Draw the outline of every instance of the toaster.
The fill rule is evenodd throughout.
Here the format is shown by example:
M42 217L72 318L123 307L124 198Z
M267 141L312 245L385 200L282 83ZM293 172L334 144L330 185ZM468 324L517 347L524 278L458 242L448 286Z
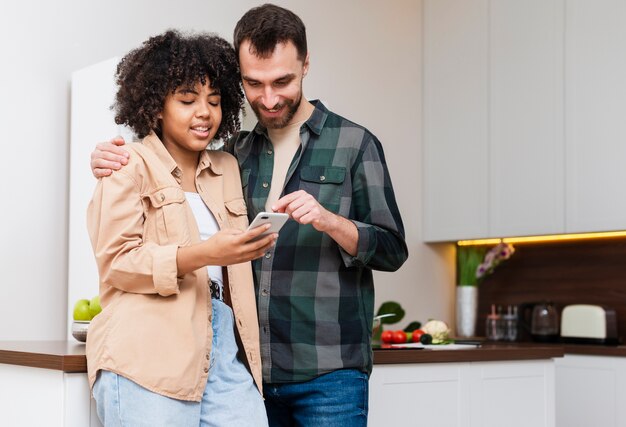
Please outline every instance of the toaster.
M567 343L599 344L614 345L619 343L616 314L615 310L598 305L580 304L564 306L561 316L561 341Z

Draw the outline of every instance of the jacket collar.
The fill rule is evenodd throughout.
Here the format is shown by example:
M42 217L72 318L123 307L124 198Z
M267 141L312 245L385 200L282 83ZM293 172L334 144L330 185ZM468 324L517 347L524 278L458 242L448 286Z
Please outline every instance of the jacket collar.
M152 132L142 140L142 144L144 145L154 152L159 159L171 174L175 176L181 172L173 158L167 150L158 136L153 132ZM210 150L204 150L200 153L200 157L196 174L197 175L202 171L208 168L217 175L222 175L223 171L221 167L211 160Z

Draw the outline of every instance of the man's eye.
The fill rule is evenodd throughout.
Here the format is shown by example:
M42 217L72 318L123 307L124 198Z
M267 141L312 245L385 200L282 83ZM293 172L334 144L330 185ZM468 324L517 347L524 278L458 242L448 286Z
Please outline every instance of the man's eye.
M259 86L259 82L253 82L249 81L247 82L250 87L255 87Z
M287 85L289 83L285 81L278 81L274 83L274 86L279 87L283 87Z

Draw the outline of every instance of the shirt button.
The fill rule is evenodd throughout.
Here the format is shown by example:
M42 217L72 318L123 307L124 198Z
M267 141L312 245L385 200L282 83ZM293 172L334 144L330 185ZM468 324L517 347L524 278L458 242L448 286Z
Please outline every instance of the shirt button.
M263 296L267 296L269 293L267 289L262 289L261 293Z
M270 254L272 253L268 252L265 254L265 258L267 259L270 259L272 255Z
M206 359L209 360L210 360L210 353L207 353L206 355Z
M269 187L269 183L267 182L263 182L262 184L263 188L267 188Z
M208 316L208 321L211 322L212 322L212 316L210 313Z
M159 196L160 201L164 201L165 199L165 195L162 193L160 193Z
M325 181L326 177L323 175L321 176L320 177L320 181Z
M207 367L204 368L204 373L208 373L209 372L209 368Z

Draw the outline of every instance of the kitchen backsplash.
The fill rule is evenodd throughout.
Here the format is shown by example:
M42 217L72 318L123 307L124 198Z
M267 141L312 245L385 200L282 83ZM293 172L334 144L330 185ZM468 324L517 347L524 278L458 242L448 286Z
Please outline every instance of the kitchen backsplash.
M565 242L516 244L513 257L501 265L492 275L487 277L479 286L479 299L477 335L485 336L485 320L492 303L504 306L526 302L552 301L560 311L567 304L597 304L616 309L619 335L626 336L626 238ZM530 340L529 334L521 329L519 338L523 341Z

